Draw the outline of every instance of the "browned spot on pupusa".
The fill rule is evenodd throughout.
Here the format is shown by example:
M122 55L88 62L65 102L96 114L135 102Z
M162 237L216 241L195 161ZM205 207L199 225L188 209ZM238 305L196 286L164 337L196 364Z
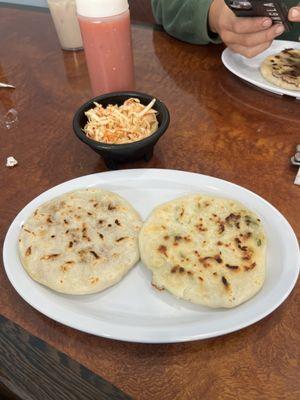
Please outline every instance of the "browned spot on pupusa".
M225 264L226 268L233 270L238 270L239 268L239 266L235 265L226 264L226 266Z
M51 260L55 259L61 255L59 254L49 254L51 255L46 255L42 257L41 256L41 260Z
M174 239L173 246L178 246L179 242L183 239L182 238L180 235L176 235L175 237L174 235Z
M35 235L35 233L23 227L23 230L27 232L28 233L33 234L31 235Z
M173 267L172 268L170 272L172 273L176 273L179 268L179 265L177 265Z
M27 256L31 255L31 246L29 246L26 251L25 254L25 256Z
M79 257L80 255L80 260L83 262L87 262L88 258L87 260L87 249L83 249L79 251L78 252Z
M223 221L219 220L218 223L219 226L218 233L221 234L225 231L225 225Z
M161 287L158 286L152 282L151 281L151 285L156 289L160 291L163 291L164 289L165 288Z
M166 246L162 245L160 245L158 249L158 253L159 252L163 254L167 257L168 256L167 254L167 250Z
M201 223L198 224L194 226L196 227L198 231L203 232L207 231L207 229L208 228L204 227L203 223L199 222Z
M92 277L89 279L91 284L95 284L99 282L99 277Z
M174 266L171 270L171 273L175 273L177 272L181 273L181 274L185 272L185 269L182 267L178 265Z
M219 256L221 255L215 255L214 258L217 262L218 263L222 263L223 261L221 257Z
M239 229L240 229L240 223L241 215L239 214L230 213L225 219L225 223L230 226L231 226L232 228L233 224Z
M212 265L208 262L209 260L216 261L218 263L222 263L223 261L219 254L212 256L208 256L201 258L199 258L199 260L204 266L205 267L209 267Z
M242 246L241 244L241 240L239 238L235 238L235 243L236 243L238 248L242 251L243 254L242 259L245 260L251 260L252 257L254 252L253 249L250 248L246 246Z
M62 266L61 264L60 268L62 271L63 272L67 272L71 267L72 269L72 267L74 263L74 261L69 261L65 262Z
M82 226L82 238L90 242L91 240L89 236L87 234L87 227L85 223L83 223Z
M244 234L239 234L239 235L242 240L246 240L250 238L252 235L252 233L251 232L247 232Z
M127 237L122 237L118 239L116 239L116 243L117 242L124 241L122 240L129 238Z
M247 246L241 246L241 242L242 243L240 239L239 238L235 238L235 242L236 242L238 248L242 251L246 252L248 250Z
M223 276L222 276L221 280L226 289L229 289L229 283L227 279Z
M244 266L245 271L247 271L251 270L255 268L256 264L254 261L250 266Z
M108 210L111 211L116 209L116 207L110 203L108 206Z
M116 225L121 226L121 224L117 218L115 221L115 223Z
M204 266L205 267L209 267L212 265L207 261L215 258L208 256L207 257L201 258L199 260Z
M101 258L100 257L95 251L91 250L90 253L97 259Z

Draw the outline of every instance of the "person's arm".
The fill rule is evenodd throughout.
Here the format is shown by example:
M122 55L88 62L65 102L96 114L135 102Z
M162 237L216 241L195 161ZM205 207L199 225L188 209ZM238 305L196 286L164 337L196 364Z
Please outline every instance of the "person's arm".
M209 24L212 31L218 33L225 44L233 51L249 58L256 56L268 48L276 37L280 36L284 31L284 26L281 24L276 24L272 25L272 19L265 17L253 17L249 18L245 17L236 17L234 13L229 9L223 0L213 0L209 12Z
M290 10L289 15L289 19L294 22L294 29L289 32L284 32L284 26L277 24L272 25L271 19L266 17L238 18L234 14L226 5L223 0L152 0L152 4L154 15L158 23L162 25L169 34L179 39L196 44L206 44L210 42L218 43L222 40L231 50L250 58L255 56L267 49L275 38L291 40L299 40L299 24L296 23L300 21L300 7L295 7L295 0L286 0L286 4Z
M289 9L289 14L288 16L290 21L298 23L300 22L300 2L297 6L295 3L295 0L286 0L286 4Z
M158 24L162 25L166 31L168 33L178 39L195 44L208 44L209 42L220 43L221 41L216 33L210 32L208 25L208 15L210 6L212 0L152 0L152 7L154 16Z
M298 21L300 21L300 13L298 14L300 7L293 7L295 0L285 0L287 6L289 10L289 18L293 23L293 29L289 32L284 32L284 28L282 24L273 24L270 18L259 17L245 18L237 18L231 10L226 5L223 0L213 0L209 12L209 26L212 31L218 33L225 44L233 51L248 57L254 57L270 47L274 39L294 40L298 41L300 33Z
M279 39L289 40L294 41L300 41L300 2L297 7L297 2L294 0L285 0L286 4L289 9L289 20L294 23L293 24L293 28L290 32L285 32Z

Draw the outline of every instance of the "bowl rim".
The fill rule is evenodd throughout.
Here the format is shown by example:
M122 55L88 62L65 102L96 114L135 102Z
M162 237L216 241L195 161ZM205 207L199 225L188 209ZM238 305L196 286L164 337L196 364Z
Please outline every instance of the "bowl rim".
M169 111L165 104L161 100L156 97L146 93L135 91L121 91L115 92L107 93L97 96L87 101L78 108L74 115L73 120L73 129L78 138L87 144L94 147L106 149L127 149L133 146L141 146L149 144L154 140L160 138L167 129L169 125L170 121L170 116ZM157 130L147 137L143 139L128 143L117 144L101 142L87 137L85 133L82 130L79 124L79 118L82 113L95 102L101 102L101 100L105 100L111 97L113 98L119 96L124 96L129 98L133 97L142 98L149 98L150 100L155 98L156 100L154 107L158 103L164 114L160 125Z

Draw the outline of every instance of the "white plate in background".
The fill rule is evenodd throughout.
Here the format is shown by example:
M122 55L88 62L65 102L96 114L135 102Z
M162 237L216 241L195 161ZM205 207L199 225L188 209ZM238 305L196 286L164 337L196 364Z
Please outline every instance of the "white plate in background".
M225 49L222 54L222 61L227 69L240 78L260 88L276 94L292 96L300 100L300 91L294 91L278 87L264 79L260 72L260 66L266 57L277 54L287 48L300 49L300 43L292 41L274 40L270 47L262 53L250 59L233 52L228 48Z
M275 310L287 297L295 285L299 271L300 260L298 243L292 228L280 212L262 198L247 189L223 180L199 174L172 170L150 169L133 169L100 173L84 176L61 184L43 193L28 204L17 216L10 226L5 239L3 251L4 265L8 278L21 297L39 312L61 323L76 329L96 335L126 341L148 343L163 343L189 341L214 337L238 330L255 323ZM260 292L250 300L233 309L213 309L196 305L177 299L165 291L161 292L154 289L151 285L151 274L140 261L120 283L97 294L80 296L64 295L53 291L32 280L27 274L21 264L18 253L18 238L21 226L24 222L39 205L67 192L88 187L99 187L116 192L128 200L145 220L155 206L188 193L200 192L216 196L230 198L240 201L260 216L266 232L268 243L266 280Z

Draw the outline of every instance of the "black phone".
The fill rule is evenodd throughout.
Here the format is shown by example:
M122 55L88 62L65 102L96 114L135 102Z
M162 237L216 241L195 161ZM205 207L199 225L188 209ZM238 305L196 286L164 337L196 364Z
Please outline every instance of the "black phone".
M284 26L286 31L290 31L292 28L292 23L288 19L288 10L287 6L284 1L280 0L267 1L261 0L224 0L227 6L233 11L236 16L241 17L267 17L271 18L274 24L278 23L282 23Z

